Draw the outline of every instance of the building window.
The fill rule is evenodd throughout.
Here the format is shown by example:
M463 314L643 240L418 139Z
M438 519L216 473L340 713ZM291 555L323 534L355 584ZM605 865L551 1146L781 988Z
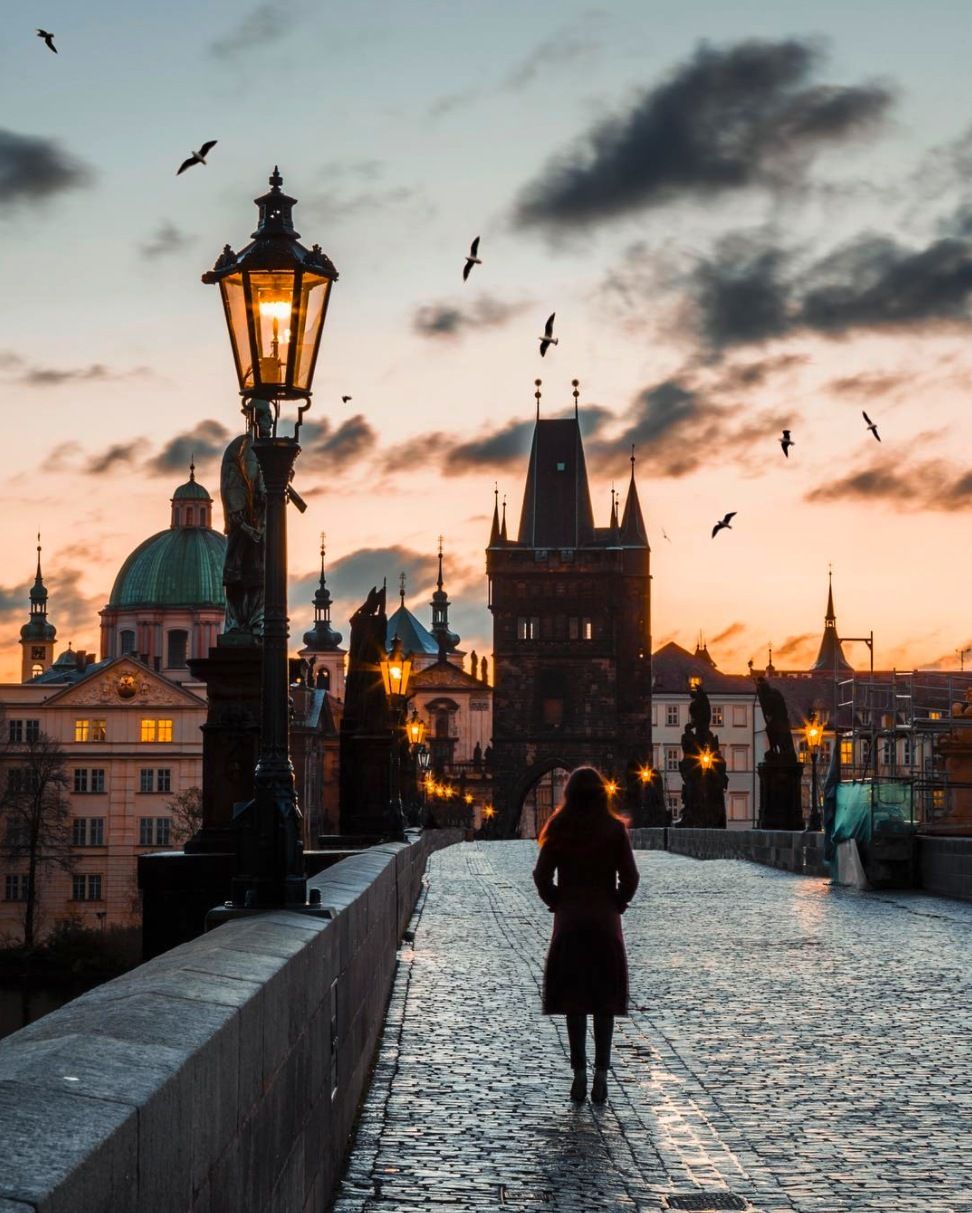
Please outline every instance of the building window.
M8 721L8 741L14 743L22 743L24 732L23 726L24 724L23 720L18 720L12 719Z
M34 663L31 667L31 677L35 678L44 672L44 668L42 664L38 663Z
M666 803L668 811L673 815L677 815L680 808L681 803L679 794L674 792L668 792L666 795Z
M139 789L140 793L151 793L156 792L167 793L171 791L171 768L141 768L140 773L140 784Z
M141 719L140 742L173 742L173 721L169 719Z
M652 703L651 714L651 723L653 727L657 727L657 705L654 703Z
M749 747L745 745L732 745L730 749L731 770L737 772L745 771L749 770Z
M8 792L13 794L32 793L39 792L41 772L33 767L15 767L8 770L7 775L6 787Z
M74 768L74 793L103 793L105 789L105 770L101 768L88 769L84 768Z
M171 819L167 817L144 817L139 819L139 846L170 846L171 834Z
M93 875L76 875L72 878L72 899L76 901L101 901L103 896L102 889L102 878L101 874Z
M40 723L38 719L17 720L11 719L8 723L8 741L12 743L35 742L40 738ZM39 667L38 672L43 672L43 668Z
M895 752L896 748L895 741L890 738L883 738L881 748L881 761L884 766L888 767L895 765Z
M666 725L678 727L679 723L679 706L676 702L675 704L667 704L665 708L666 714Z
M680 749L673 747L665 748L665 769L668 771L678 771L681 754Z
M928 714L929 720L940 720L942 717L942 712L939 710L930 710Z
M748 723L748 713L746 704L733 704L732 709L731 718L733 727L746 727Z
M123 629L120 633L120 647L121 655L129 655L135 651L135 646L136 634L134 630Z
M19 902L26 901L28 896L28 876L24 874L7 874L5 877L4 900L8 902Z
M517 622L517 638L520 640L535 640L539 638L539 617L533 616L528 617L524 616L519 616Z
M73 845L77 847L94 846L104 846L104 832L105 818L98 817L96 818L75 818L73 822Z
M104 742L106 738L106 719L75 719L74 742Z
M167 640L167 668L183 668L187 665L188 632L184 630L173 630L168 633Z
M914 758L914 745L913 738L908 737L903 740L902 747L902 764L909 767L913 764Z
M591 641L593 637L592 619L585 617L581 621L582 639L586 641Z
M580 638L580 617L572 616L568 618L568 640L576 640Z
M714 727L724 727L724 705L713 705L711 711L711 725Z
M749 819L749 797L747 793L730 793L730 806L729 819L735 821L745 821Z
M840 743L840 761L842 766L853 767L854 763L854 746L853 739L842 739Z

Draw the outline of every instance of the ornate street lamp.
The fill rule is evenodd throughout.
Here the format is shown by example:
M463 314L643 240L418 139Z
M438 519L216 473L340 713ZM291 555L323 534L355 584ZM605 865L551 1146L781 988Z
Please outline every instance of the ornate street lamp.
M811 802L807 825L807 831L819 831L822 827L821 815L818 800L817 769L817 763L819 751L823 738L823 726L817 721L815 711L812 711L804 730L807 749L810 755L811 767Z
M410 745L417 747L421 746L424 740L426 729L425 723L419 718L416 710L413 710L408 722L406 729L408 738Z
M290 487L303 415L310 406L311 386L332 285L338 273L317 244L310 251L300 244L292 219L293 198L281 192L282 178L275 166L268 192L256 200L260 217L251 241L237 255L228 244L202 282L220 287L252 451L263 475L266 503L264 609L262 636L261 748L254 779L254 798L235 819L239 830L239 870L233 881L233 907L242 908L303 907L306 903L300 823L289 744L286 512L287 499L303 504ZM279 432L282 402L299 401L291 435Z
M405 841L404 818L401 794L401 734L413 659L404 653L400 637L396 634L393 639L391 651L379 663L384 689L389 702L392 734L390 750L389 787L389 802L388 811L390 830L393 839Z

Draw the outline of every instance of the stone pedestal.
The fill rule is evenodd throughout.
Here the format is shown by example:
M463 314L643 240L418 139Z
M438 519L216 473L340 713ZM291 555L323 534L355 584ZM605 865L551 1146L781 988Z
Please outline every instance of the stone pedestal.
M390 731L381 733L350 733L342 728L340 771L340 830L342 835L363 835L384 838L395 837L397 823L393 822L389 806L391 795L391 754L392 736Z
M797 760L771 754L758 766L759 788L759 807L758 828L770 830L802 830L804 826L801 798L802 766Z
M262 650L258 643L230 643L221 637L207 658L190 660L189 665L193 676L206 684L208 704L207 722L203 725L202 826L184 847L186 854L235 851L235 838L232 826L234 805L247 802L253 798L254 774L260 747L260 730Z

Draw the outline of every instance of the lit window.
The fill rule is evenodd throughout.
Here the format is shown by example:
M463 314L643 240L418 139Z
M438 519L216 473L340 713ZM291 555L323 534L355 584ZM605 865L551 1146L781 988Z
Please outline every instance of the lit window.
M169 719L141 719L140 742L171 742L173 738L173 721Z
M842 739L840 745L840 761L842 766L853 766L854 762L854 744L852 739Z
M157 735L157 722L153 719L142 719L140 730L140 742L155 742Z
M938 710L930 710L927 717L931 720L940 720L942 717L942 712Z
M715 727L724 727L724 705L713 705L711 711L711 725Z
M582 640L589 641L593 639L592 619L586 617L582 619Z
M106 740L106 721L102 719L75 719L74 742L102 742Z
M517 621L517 638L520 640L535 640L539 638L539 617L533 616L530 617L520 616Z

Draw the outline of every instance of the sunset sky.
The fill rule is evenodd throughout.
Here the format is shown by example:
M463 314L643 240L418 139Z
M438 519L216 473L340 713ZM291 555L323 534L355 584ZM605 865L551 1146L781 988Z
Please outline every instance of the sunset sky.
M347 635L347 616L375 581L408 572L408 604L428 624L437 535L444 533L453 623L465 647L490 652L483 559L496 481L517 524L534 411L533 380L542 376L544 416L565 412L577 376L597 524L608 524L611 485L626 486L632 441L653 555L654 641L694 645L701 630L720 669L742 671L748 658L799 667L817 652L831 563L840 631L874 634L878 667L958 664L957 650L972 644L972 461L969 457L972 260L972 14L954 0L795 3L530 0L412 0L123 5L115 0L48 0L40 7L7 6L0 56L0 366L3 382L0 678L16 678L38 529L59 647L98 648L98 617L121 561L145 537L168 526L168 500L195 452L197 476L217 498L219 455L241 420L218 291L199 282L226 241L239 249L255 226L253 201L278 163L305 244L320 243L338 267L296 485L311 509L291 516L292 631L310 626L320 531L326 532L335 626ZM206 139L219 140L206 165L175 176L180 162ZM540 359L537 338L553 310L561 343ZM462 284L463 253L479 234L483 261ZM713 522L735 509L733 528L710 539ZM55 33L56 56L34 35L37 24ZM796 443L785 460L777 440L786 426ZM867 433L862 408L879 424L880 445Z

